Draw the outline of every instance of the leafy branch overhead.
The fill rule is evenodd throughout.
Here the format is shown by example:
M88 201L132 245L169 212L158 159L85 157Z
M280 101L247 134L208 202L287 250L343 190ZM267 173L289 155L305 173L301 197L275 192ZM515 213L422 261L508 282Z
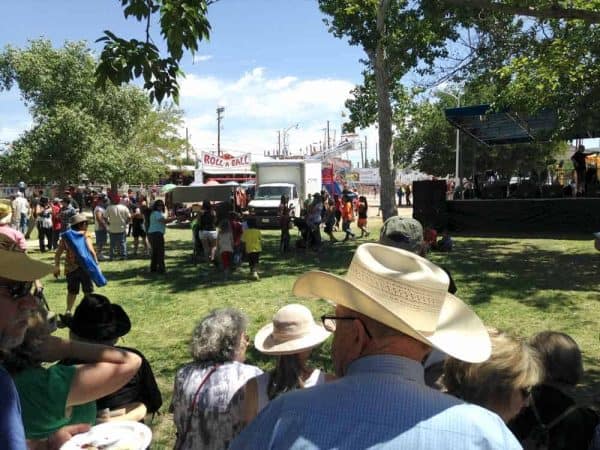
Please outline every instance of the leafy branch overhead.
M96 86L105 87L108 81L117 86L143 76L144 87L149 93L150 99L159 103L165 98L171 97L177 104L179 97L179 86L176 78L182 74L179 64L186 50L193 54L197 51L199 42L208 38L211 29L207 17L208 6L217 0L121 0L125 18L133 17L140 22L146 21L145 40L127 39L118 36L106 29L103 36L96 41L104 43L96 73ZM150 34L150 27L152 20L158 14L161 33L167 48L168 56L162 56L158 47L153 41Z

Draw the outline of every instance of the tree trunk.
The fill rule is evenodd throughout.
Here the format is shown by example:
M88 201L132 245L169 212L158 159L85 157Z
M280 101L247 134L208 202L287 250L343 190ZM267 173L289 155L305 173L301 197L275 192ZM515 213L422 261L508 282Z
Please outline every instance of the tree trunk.
M385 44L386 29L385 24L385 16L390 0L380 0L377 12L377 27L379 34L374 64L377 94L378 112L379 147L379 170L381 182L380 195L380 204L384 221L388 218L397 215L397 210L395 202L395 178L396 174L393 161L392 118L392 110L389 91L389 75L387 70Z

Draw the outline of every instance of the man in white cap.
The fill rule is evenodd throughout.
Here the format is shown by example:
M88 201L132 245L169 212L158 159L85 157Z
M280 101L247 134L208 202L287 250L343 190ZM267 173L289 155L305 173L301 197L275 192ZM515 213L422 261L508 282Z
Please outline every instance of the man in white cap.
M520 445L498 416L478 406L466 404L455 398L424 386L422 362L433 346L464 361L481 362L488 358L491 351L490 339L482 322L468 306L447 291L449 280L447 274L437 266L414 253L377 244L365 244L358 247L345 278L319 271L308 272L296 281L293 291L297 296L328 299L336 303L335 314L322 316L325 328L333 332L332 357L338 380L316 387L283 395L272 402L234 441L231 449L367 449L521 449Z
M30 441L26 442L21 416L21 412L19 398L13 382L10 376L2 367L2 353L20 345L24 338L28 325L28 319L32 310L36 307L36 301L31 293L34 280L39 279L52 272L52 266L32 259L18 248L17 244L7 239L2 239L0 243L0 450L16 450L37 449L58 450L72 435L89 429L89 425L75 425L61 429L47 439Z

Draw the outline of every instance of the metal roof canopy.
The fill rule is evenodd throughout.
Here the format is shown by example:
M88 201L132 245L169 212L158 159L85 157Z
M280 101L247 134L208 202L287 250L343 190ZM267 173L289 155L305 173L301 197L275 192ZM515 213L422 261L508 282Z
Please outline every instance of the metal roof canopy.
M477 105L475 106L445 109L445 117L454 126L486 146L548 141L557 126L557 115L555 111L549 110L543 110L532 116L528 116L511 111L491 112L490 105Z

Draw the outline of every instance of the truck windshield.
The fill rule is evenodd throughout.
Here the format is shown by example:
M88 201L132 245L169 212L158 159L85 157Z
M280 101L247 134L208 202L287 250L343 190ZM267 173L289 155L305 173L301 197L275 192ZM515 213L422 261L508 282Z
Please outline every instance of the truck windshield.
M285 195L289 197L290 192L290 188L285 186L259 186L256 190L255 194L254 199L259 200L280 200L281 196Z

